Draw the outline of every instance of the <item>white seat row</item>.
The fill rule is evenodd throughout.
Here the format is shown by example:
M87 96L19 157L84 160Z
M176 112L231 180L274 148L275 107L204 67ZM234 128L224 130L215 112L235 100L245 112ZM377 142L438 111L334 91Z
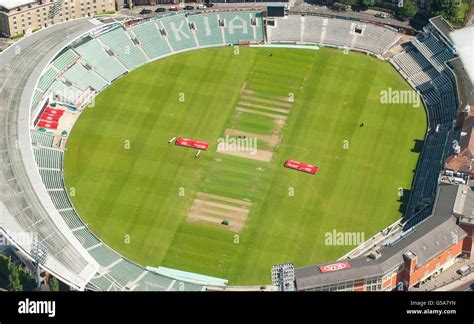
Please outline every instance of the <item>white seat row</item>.
M52 147L53 145L54 140L54 136L48 133L34 130L31 130L31 140L33 145L37 146Z
M59 150L38 147L34 147L34 150L33 150L36 162L40 168L62 169L63 157L63 152Z
M127 69L131 70L145 63L147 59L139 47L133 43L129 36L121 26L112 30L97 37L98 40L109 48L117 55L119 60L127 67Z
M39 172L41 176L42 180L45 185L46 189L61 189L64 187L63 183L63 179L62 172L59 170L39 169Z
M125 68L115 59L109 55L96 39L91 39L86 42L75 48L75 49L88 64L95 68L96 72L106 79L111 82L127 72Z
M383 27L365 23L361 23L350 20L339 19L335 18L327 18L316 16L307 16L303 17L295 15L291 15L283 18L276 18L274 27L268 26L270 38L270 42L301 41L311 43L316 43L326 45L332 45L360 49L379 54L383 54L397 42L399 38L399 34L393 31ZM354 32L357 25L362 31L362 33Z

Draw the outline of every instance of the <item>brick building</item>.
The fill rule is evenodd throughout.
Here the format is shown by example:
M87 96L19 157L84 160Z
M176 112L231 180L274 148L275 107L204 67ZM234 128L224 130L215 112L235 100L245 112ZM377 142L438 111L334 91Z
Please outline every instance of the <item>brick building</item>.
M375 291L406 290L424 283L451 266L460 255L470 256L471 251L472 223L462 221L458 209L468 200L461 198L468 193L474 202L474 194L468 186L448 185L441 185L432 215L420 223L384 243L381 247L367 255L336 262L300 268L295 269L296 290L344 291ZM474 204L470 210L474 211Z
M457 217L459 226L467 233L467 235L464 240L462 248L463 253L467 255L472 255L473 241L472 237L474 232L474 192L469 185L460 185L459 188L456 202L453 210L453 214Z
M7 37L12 37L30 33L38 29L57 23L83 17L92 16L99 13L115 11L115 0L0 0L0 33Z
M462 128L461 137L459 141L459 145L455 154L447 158L445 164L445 168L450 170L462 172L470 175L472 179L474 176L473 162L474 156L474 111L468 104L458 119L458 124L462 124Z

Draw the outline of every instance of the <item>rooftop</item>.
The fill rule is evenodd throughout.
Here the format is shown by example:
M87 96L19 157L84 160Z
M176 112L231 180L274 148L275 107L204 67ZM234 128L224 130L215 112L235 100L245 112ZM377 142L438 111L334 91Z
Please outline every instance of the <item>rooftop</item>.
M463 64L467 74L468 75L472 85L474 82L474 25L469 27L465 28L451 32L450 36L457 50L459 56Z
M471 81L466 69L460 56L454 59L448 62L448 64L453 70L456 76L458 85L458 92L461 106L464 107L468 105L474 106L474 92L473 81Z
M457 197L454 210L454 213L470 218L474 218L474 191L472 191L468 185L460 185L458 190Z
M3 7L9 10L21 6L32 3L36 3L36 0L0 0L0 7Z
M317 265L296 269L295 274L298 289L302 289L329 284L377 276L387 272L404 263L403 254L409 251L418 256L418 264L423 264L446 249L453 245L453 239L459 240L465 237L466 233L456 224L456 219L452 215L454 205L458 191L458 186L454 185L444 185L440 186L434 211L432 215L422 222L415 226L414 230L396 243L384 246L379 250L381 257L374 259L364 256L348 260L352 267L337 271L322 273Z
M447 158L445 165L448 169L460 171L468 173L472 173L473 172L474 144L474 110L469 107L469 111L466 115L466 117L463 122L461 138L459 139L460 150L459 154L455 154Z
M453 30L454 31L453 27L441 16L437 16L430 19L429 20L436 28L448 38L451 39L450 34Z

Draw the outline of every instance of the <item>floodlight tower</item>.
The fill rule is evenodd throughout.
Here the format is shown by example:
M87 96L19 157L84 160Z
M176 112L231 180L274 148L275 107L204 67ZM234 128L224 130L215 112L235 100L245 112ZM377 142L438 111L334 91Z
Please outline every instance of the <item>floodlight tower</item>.
M48 256L48 251L46 247L41 243L35 240L34 240L31 247L31 255L34 259L34 261L36 268L36 273L37 289L39 289L41 284L40 268L40 264L45 264L47 260Z
M295 280L295 269L293 263L287 263L285 264L274 265L271 272L272 276L272 284L279 287L280 291L296 291Z

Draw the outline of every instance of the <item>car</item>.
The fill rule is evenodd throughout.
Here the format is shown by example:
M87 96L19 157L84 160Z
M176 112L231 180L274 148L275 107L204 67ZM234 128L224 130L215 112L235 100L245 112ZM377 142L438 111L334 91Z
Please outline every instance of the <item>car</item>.
M471 271L471 269L469 265L465 265L461 267L457 270L457 273L463 276L464 276L470 273Z
M182 9L178 6L173 6L169 8L169 11L178 11Z
M141 15L145 15L153 13L152 12L152 10L148 9L142 9L140 12Z
M386 13L378 12L380 13L376 13L375 16L376 17L384 19L388 17Z
M199 10L206 9L207 8L206 5L200 5L196 8Z
M207 5L206 3L207 8L211 8L215 5L212 3L208 3Z
M158 8L154 11L158 13L159 12L166 12L166 8L160 7Z
M190 5L186 6L185 5L184 10L194 10L194 7L192 6L188 6Z

